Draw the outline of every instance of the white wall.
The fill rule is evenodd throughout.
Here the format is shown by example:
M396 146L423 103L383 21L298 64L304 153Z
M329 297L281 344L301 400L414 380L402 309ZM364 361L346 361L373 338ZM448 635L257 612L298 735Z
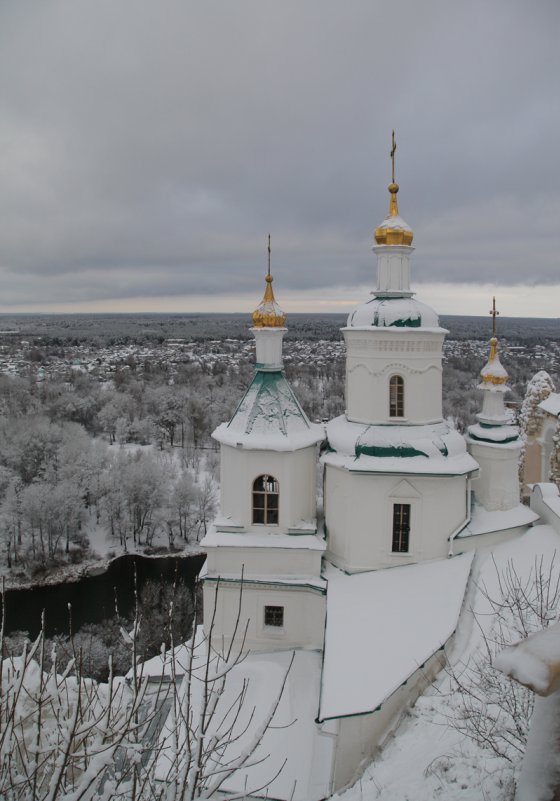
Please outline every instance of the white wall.
M416 700L420 694L433 680L445 663L444 653L440 651L431 657L425 665L420 669L385 702L378 711L369 714L340 719L336 754L334 778L334 791L339 790L356 780L384 739L402 715Z
M467 476L450 477L408 476L352 473L345 469L326 464L325 491L325 520L327 531L328 556L335 564L349 571L368 570L399 565L448 556L448 537L467 519ZM411 503L410 550L408 554L392 554L392 503Z
M478 501L487 511L504 511L516 507L520 500L520 492L518 468L519 455L522 445L521 441L503 445L478 442L468 437L468 449L475 460L479 463L480 469L478 477L473 479L472 486Z
M233 576L240 577L243 568L243 573L246 578L259 576L296 576L319 577L321 572L321 561L323 551L300 548L256 547L241 547L237 545L233 547L222 546L207 548L207 559L206 563L207 575L212 576ZM237 542L243 538L244 534L228 534ZM299 536L293 535L294 544L298 542Z
M435 422L442 420L442 372L441 363L444 334L420 329L372 329L367 331L348 328L343 330L347 348L346 373L346 394L347 416L350 421L375 424L411 422L415 424ZM404 378L404 418L390 418L389 413L389 379L396 374Z
M313 521L316 517L316 479L315 475L317 450L315 445L297 451L283 452L237 448L221 444L221 478L220 501L222 517L230 517L248 531L262 531L266 529L286 532L290 529L296 528L302 520ZM273 475L280 483L279 510L279 526L252 525L252 490L254 479L263 474Z
M204 632L208 635L216 603L213 636L214 647L221 651L222 645L227 648L233 635L241 602L241 610L236 640L239 645L247 624L247 636L243 646L245 650L257 651L264 650L282 650L295 648L322 649L324 640L326 596L319 591L298 587L285 587L262 583L256 584L244 583L242 589L239 583L221 581L218 590L216 582L204 580ZM264 609L265 605L284 606L284 628L264 627Z

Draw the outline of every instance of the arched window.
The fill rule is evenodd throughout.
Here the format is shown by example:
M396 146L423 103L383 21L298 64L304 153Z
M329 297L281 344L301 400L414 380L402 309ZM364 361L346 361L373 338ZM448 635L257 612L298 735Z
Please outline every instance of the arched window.
M252 524L278 525L279 503L279 483L275 478L269 475L261 475L253 482L252 503Z
M394 375L390 377L389 386L389 417L404 417L404 379L398 375Z

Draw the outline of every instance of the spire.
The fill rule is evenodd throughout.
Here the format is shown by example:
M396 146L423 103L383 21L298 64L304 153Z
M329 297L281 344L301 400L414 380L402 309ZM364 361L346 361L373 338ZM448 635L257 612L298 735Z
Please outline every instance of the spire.
M264 295L262 301L252 315L253 325L258 328L272 328L283 327L286 319L286 316L276 302L272 287L273 277L271 273L271 238L269 233L268 238L268 270L265 278L266 284Z
M507 383L509 377L505 369L501 364L498 353L498 340L496 335L497 329L496 319L500 312L496 310L496 304L495 297L493 297L493 306L489 313L492 317L492 337L490 340L490 352L488 360L486 364L481 371L480 376L483 384L490 384L496 386L501 386Z
M392 132L392 142L390 154L392 169L392 180L388 188L390 195L389 213L382 224L375 230L375 240L378 245L403 245L410 246L413 239L413 232L404 220L400 217L398 207L397 194L399 190L399 186L395 180L395 155L397 148L394 129Z

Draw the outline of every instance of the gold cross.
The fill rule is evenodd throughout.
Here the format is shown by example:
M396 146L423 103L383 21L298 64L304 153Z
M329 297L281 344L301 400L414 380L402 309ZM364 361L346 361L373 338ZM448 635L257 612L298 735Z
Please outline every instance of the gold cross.
M395 133L393 129L392 134L392 147L390 152L390 156L392 161L392 183L395 183L395 154L397 147L395 139Z
M493 318L493 323L492 336L496 338L496 318L500 313L500 312L496 310L496 306L495 297L493 297L493 306L489 313Z
M269 233L268 238L268 275L270 275L271 255L271 236Z

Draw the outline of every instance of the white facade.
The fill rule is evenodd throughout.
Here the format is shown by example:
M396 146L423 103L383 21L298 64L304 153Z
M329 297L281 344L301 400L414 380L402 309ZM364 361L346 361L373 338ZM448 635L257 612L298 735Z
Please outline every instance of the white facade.
M316 472L317 452L315 444L295 451L271 451L263 449L252 449L242 446L234 447L222 443L220 458L220 516L216 524L220 530L238 530L260 532L267 526L252 523L252 496L251 489L255 480L262 474L272 475L279 483L279 523L269 530L269 534L280 530L290 533L315 533L317 528L316 511Z
M383 328L379 329L347 327L343 331L347 349L346 372L346 415L348 420L368 424L424 424L442 421L442 346L446 331L442 329L427 330L408 328ZM394 375L401 377L404 383L404 401L403 416L390 417L390 380Z
M328 557L331 562L348 572L364 571L446 557L449 550L449 537L468 522L468 499L464 476L409 476L356 473L327 464L325 480L325 511L328 540ZM410 506L410 541L407 551L395 553L392 549L393 523L393 504L406 504ZM352 520L352 528L347 524Z
M297 648L322 649L324 636L326 583L321 575L324 540L317 533L316 469L317 445L324 437L323 427L309 422L282 372L282 340L287 329L283 326L285 317L275 302L272 290L272 277L269 271L264 300L253 316L256 325L251 329L256 341L256 372L251 384L230 421L219 426L212 436L220 443L220 513L203 542L207 555L204 589L204 629L207 637L227 648L233 638L239 647L253 651L283 650Z
M504 444L477 441L469 438L468 443L469 451L480 466L479 476L472 483L475 496L479 504L489 511L506 511L518 506L520 502L520 496L518 466L520 452L522 448L522 443L520 439Z

